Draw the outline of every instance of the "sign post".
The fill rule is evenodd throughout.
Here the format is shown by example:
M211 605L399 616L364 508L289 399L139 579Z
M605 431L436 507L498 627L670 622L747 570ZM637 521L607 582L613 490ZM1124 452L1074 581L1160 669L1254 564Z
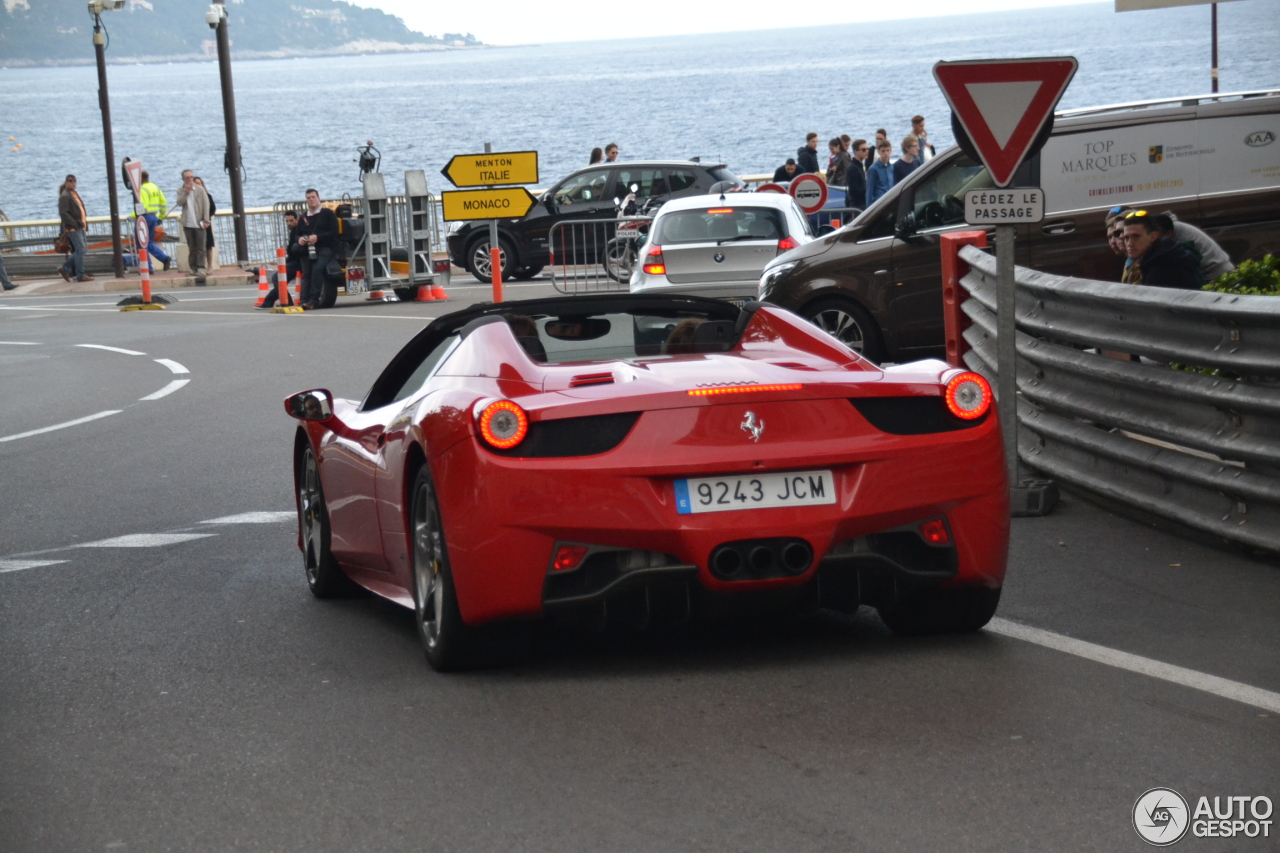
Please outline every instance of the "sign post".
M500 303L503 299L500 246L497 223L499 219L509 219L523 217L537 200L520 184L535 183L539 180L537 151L493 153L491 143L485 143L483 154L454 155L441 172L456 188L485 187L478 189L443 192L441 197L445 221L489 221L489 244L491 277L494 301Z
M1024 482L1019 472L1016 364L1015 253L1016 224L1042 221L1044 213L1044 195L1040 188L1008 188L1022 162L1043 144L1042 131L1079 65L1074 57L936 62L933 73L954 114L999 189L969 191L965 197L965 219L972 225L996 225L997 289L997 391L1013 515L1046 514L1056 498L1056 487L1046 481Z

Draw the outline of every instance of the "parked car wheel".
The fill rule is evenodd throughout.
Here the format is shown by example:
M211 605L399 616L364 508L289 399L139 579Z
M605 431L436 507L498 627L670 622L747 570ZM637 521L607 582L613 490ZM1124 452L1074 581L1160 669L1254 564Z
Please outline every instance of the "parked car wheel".
M885 350L882 338L876 322L864 308L851 300L836 297L821 299L804 308L803 316L874 363L880 363L885 358Z
M521 267L515 270L514 277L517 280L530 280L536 277L544 268L541 264L523 267Z
M906 635L919 635L974 632L985 626L993 616L999 603L1001 588L989 589L985 587L967 587L948 589L937 589L918 593L895 605L878 608L881 619L895 633Z
M492 283L490 246L489 239L485 236L473 242L468 249L466 256L468 271L478 280L485 283ZM514 250L505 240L499 237L499 253L501 274L504 281L513 279L515 271L513 268Z

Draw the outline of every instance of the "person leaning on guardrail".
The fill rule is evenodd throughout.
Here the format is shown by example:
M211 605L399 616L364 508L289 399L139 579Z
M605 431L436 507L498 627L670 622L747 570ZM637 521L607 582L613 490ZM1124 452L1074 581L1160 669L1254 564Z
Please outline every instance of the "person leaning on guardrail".
M84 265L87 248L86 238L87 216L84 205L76 190L77 180L75 175L67 175L59 190L58 210L63 230L70 243L71 250L67 259L58 271L64 280L83 282L93 280L92 276L86 274Z
M1124 222L1127 255L1136 262L1142 285L1187 289L1199 289L1204 283L1197 257L1165 234L1173 232L1173 222L1165 215L1151 214L1143 209L1126 214Z

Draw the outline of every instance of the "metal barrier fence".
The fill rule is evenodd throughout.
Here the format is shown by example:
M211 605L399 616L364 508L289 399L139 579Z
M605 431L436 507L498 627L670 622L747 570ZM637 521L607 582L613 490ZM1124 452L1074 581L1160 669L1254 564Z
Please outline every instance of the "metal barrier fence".
M37 255L49 251L62 231L59 219L41 220L0 222L0 251L4 252L6 266L11 274L22 275L51 271L62 262L62 255ZM284 210L305 210L305 201L278 203L272 206L246 209L245 216L249 264L275 264L276 248L286 244L287 234L282 215ZM229 210L219 210L212 221L221 266L235 265L236 257L233 213ZM393 244L408 247L410 236L408 205L402 195L389 199ZM90 244L111 241L109 215L88 217ZM445 234L439 200L433 197L430 224L436 246L445 247ZM180 211L173 209L161 223L169 237L167 243L178 243L181 239ZM89 260L99 273L111 269L109 247L104 261L101 250L91 251ZM121 216L122 234L126 247L131 247L132 219ZM356 213L362 213L363 199L350 199Z
M634 267L641 262L640 249L647 236L640 229L652 221L652 217L634 217L560 221L551 226L548 238L550 257L549 269L553 286L562 293L573 295L604 292L627 292Z
M1030 467L1080 489L1251 548L1280 554L1280 298L1135 286L1066 278L1019 268L1016 273L1017 371L1020 460ZM959 251L959 285L970 296L959 304L967 324L952 357L996 383L995 258L967 245ZM1170 369L1169 363L1196 366L1205 372Z

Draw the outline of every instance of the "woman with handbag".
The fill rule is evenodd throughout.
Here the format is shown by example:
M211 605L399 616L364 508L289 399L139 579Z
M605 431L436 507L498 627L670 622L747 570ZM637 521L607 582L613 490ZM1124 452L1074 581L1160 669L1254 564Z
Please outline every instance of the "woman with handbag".
M216 246L212 224L214 215L216 214L216 204L202 178L196 176L195 182L205 189L209 202L209 224L205 227L206 237L206 256L209 271L216 269L221 265L214 262L214 254L211 250Z
M74 175L68 175L59 189L58 209L63 233L55 245L54 250L70 254L58 271L65 281L89 282L93 277L85 274L84 259L87 248L86 240L87 216L83 203L76 190L77 180Z

